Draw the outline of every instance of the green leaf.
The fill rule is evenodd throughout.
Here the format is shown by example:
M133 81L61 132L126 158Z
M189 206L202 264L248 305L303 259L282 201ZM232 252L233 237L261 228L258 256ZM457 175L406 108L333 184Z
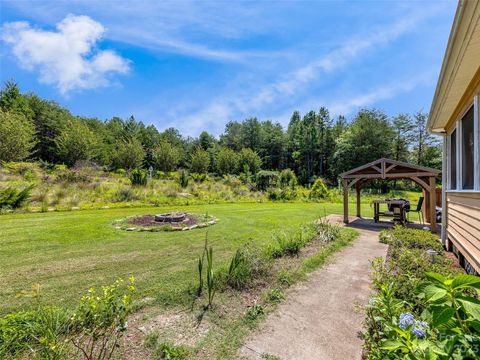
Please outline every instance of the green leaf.
M432 316L432 326L437 327L443 324L446 324L453 316L455 312L453 308L451 307L443 306L445 307L438 307L434 308L431 310Z
M479 333L480 333L480 321L476 320L472 320L467 323L473 328Z
M425 274L427 278L442 285L443 286L445 282L446 278L442 275L434 272L426 272Z
M480 288L480 277L474 276L472 275L462 274L455 277L452 282L452 288L454 289L467 287L471 286L472 287Z
M427 300L432 302L442 298L448 293L445 289L437 287L436 285L428 285L430 286L426 286L424 290L425 294Z
M466 296L462 296L457 299L461 304L464 310L469 317L472 317L477 320L480 320L480 301L472 297Z
M388 340L382 343L381 349L387 350L390 351L394 351L402 349L402 350L407 348L406 347L402 342L394 340Z

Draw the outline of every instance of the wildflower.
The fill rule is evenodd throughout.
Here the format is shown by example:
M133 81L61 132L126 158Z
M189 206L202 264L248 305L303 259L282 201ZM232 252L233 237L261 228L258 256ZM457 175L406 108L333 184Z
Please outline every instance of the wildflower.
M415 321L414 317L412 314L408 313L402 313L399 318L400 328L404 330L405 329L409 326L413 324Z

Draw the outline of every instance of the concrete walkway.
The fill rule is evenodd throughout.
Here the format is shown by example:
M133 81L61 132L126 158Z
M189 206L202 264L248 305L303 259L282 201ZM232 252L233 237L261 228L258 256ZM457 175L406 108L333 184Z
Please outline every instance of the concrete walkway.
M311 274L306 281L300 283L290 289L287 294L287 300L278 307L268 318L257 333L252 334L240 351L241 358L260 359L262 354L278 355L282 360L333 359L360 359L362 352L362 342L358 335L362 328L363 314L357 307L367 303L370 292L370 260L376 257L386 255L387 246L378 242L378 231L356 228L361 233L353 245L334 255L329 263ZM329 216L330 221L341 222L341 216Z

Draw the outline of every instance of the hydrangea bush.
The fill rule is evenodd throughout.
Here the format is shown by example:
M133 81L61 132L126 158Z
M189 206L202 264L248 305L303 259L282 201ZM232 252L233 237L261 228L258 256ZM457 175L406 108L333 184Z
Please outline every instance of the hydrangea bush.
M390 259L385 264L381 258L374 261L373 281L377 290L371 298L366 310L365 330L364 334L366 359L480 359L480 277L464 274L458 269L453 268L451 262L447 261L437 239L427 232L423 238L421 232L402 229L394 230L382 236L388 239ZM438 255L432 256L427 252L434 248Z

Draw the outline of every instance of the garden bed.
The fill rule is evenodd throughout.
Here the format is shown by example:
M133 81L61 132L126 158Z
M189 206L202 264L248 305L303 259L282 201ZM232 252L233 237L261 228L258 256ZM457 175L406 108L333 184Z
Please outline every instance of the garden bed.
M363 358L368 359L478 359L478 349L480 345L480 278L466 274L456 263L455 259L445 251L437 236L427 231L396 227L391 230L381 231L380 241L389 244L387 259L379 258L372 262L372 279L375 290L366 309L366 318L364 324L365 349Z
M192 230L198 228L202 228L216 224L218 220L214 217L207 214L202 215L187 213L170 212L172 213L160 214L149 214L138 216L133 216L118 220L114 222L115 228L128 231L146 231L150 232L161 231L181 231Z

